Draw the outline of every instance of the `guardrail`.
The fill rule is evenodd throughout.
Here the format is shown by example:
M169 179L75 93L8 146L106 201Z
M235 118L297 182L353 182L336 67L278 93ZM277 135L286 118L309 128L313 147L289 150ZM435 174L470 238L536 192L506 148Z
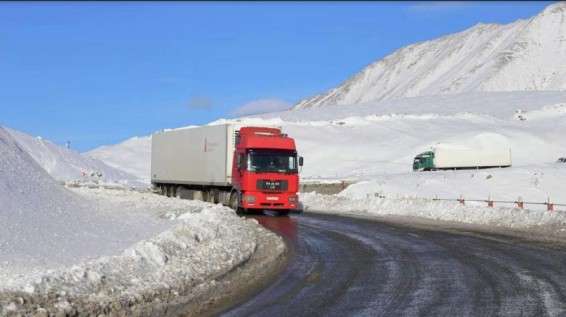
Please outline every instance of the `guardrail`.
M490 195L487 200L475 199L465 199L462 195L457 199L452 199L434 198L431 200L446 201L458 201L461 205L465 205L465 201L474 202L486 202L489 207L493 207L495 203L505 203L516 204L520 209L524 209L524 205L546 205L548 211L553 211L555 206L566 206L566 204L552 203L550 201L550 197L548 197L547 202L527 202L523 201L522 197L518 197L517 201L492 200Z

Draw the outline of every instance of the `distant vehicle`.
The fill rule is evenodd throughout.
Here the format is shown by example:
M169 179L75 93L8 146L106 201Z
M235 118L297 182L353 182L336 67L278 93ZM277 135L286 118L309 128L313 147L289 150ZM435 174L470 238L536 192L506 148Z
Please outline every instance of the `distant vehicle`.
M560 158L555 162L560 163L566 163L566 157L562 157Z
M224 125L207 126L158 132L152 135L151 173L151 182L165 196L182 196L181 191L190 199L197 199L229 206L237 212L251 210L271 209L283 215L299 207L298 195L299 185L299 168L303 163L303 158L297 155L294 140L281 132L280 127L266 127L246 126L242 124L222 124Z
M439 170L462 169L473 169L497 167L507 167L511 166L511 149L497 150L459 150L437 149L436 150L424 152L416 156L413 162L413 171L430 171Z

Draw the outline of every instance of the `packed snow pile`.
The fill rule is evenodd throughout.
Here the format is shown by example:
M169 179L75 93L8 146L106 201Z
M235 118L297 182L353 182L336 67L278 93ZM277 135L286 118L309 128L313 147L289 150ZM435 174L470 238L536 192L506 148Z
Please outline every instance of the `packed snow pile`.
M18 275L23 271L28 272L38 266L65 266L77 260L85 260L93 253L97 254L101 252L106 255L115 255L125 247L141 239L148 237L166 228L161 222L140 214L135 216L135 221L109 210L101 210L95 205L71 192L55 180L31 158L5 129L0 127L0 167L2 174L0 181L0 217L3 227L0 231L0 262L3 285L8 286L7 278Z
M104 162L109 165L115 168L126 172L136 176L147 183L151 182L149 181L151 170L150 162L151 154L151 136L147 136L145 137L134 137L127 140L116 145L102 146L85 153L86 154Z
M104 184L108 187L112 186L117 187L124 187L147 188L149 182L122 170L114 168L97 159L65 147L59 146L51 142L40 137L33 137L24 133L15 130L4 128L14 139L18 146L26 152L41 166L51 175L56 179L60 181L73 181L90 182Z
M472 92L517 91L566 91L566 10L566 3L558 2L547 7L542 12L528 20L521 20L505 25L481 23L460 33L447 35L435 40L409 45L373 63L337 87L317 96L299 102L293 109L328 107L334 105L348 105L382 100L442 94L452 94Z
M369 196L406 199L417 198L463 200L468 204L487 206L487 200L497 201L494 206L509 207L518 206L518 202L522 201L525 208L535 210L545 210L549 207L544 203L554 203L554 210L566 211L566 198L563 193L566 185L566 164L562 163L545 164L512 168L494 168L490 169L450 171L394 173L378 175L370 180L360 182L347 188L343 193L354 198L363 199Z
M31 314L47 309L53 314L60 312L68 313L81 311L93 314L103 313L118 299L127 304L111 309L128 314L155 299L165 301L194 293L248 259L257 247L259 235L273 235L260 227L255 220L243 220L227 208L200 202L169 198L130 190L76 188L71 191L56 181L28 155L5 129L0 128L0 168L3 176L0 180L0 220L4 226L0 233L0 314L23 312ZM272 248L274 257L284 252L284 244L279 238Z
M419 198L387 198L372 194L362 197L358 194L356 186L352 185L346 191L336 195L322 195L314 193L301 194L300 198L307 211L323 212L350 215L368 215L418 217L435 220L484 225L495 227L532 230L541 233L557 236L566 236L566 212L539 210L521 209L517 207L506 206L490 208L484 205L480 206L476 204L468 205L461 205L457 202L441 201Z

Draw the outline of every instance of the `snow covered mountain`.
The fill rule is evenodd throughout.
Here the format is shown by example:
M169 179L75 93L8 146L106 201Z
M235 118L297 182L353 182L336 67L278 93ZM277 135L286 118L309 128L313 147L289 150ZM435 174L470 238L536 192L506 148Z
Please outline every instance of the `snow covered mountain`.
M540 92L504 92L451 94L390 100L362 104L287 111L231 120L222 119L209 124L219 124L235 121L252 124L270 124L282 126L284 131L295 139L300 155L305 156L305 165L301 175L302 179L370 179L384 173L406 173L412 170L412 160L416 154L434 147L463 148L512 148L514 166L555 162L558 157L566 156L566 139L557 136L566 134L566 92ZM148 177L151 159L151 136L130 139L116 145L100 147L88 153L97 156L106 163L119 169L138 169L137 177Z
M472 92L517 91L566 91L566 2L560 2L549 6L539 14L528 20L521 20L505 25L481 23L463 32L444 36L438 39L409 45L371 64L336 88L317 96L300 101L293 109L315 108L334 105L342 105L418 96Z
M33 137L24 133L7 128L3 129L10 134L21 149L29 155L54 178L61 181L78 180L92 180L110 182L128 183L132 185L142 186L136 176L112 167L97 159L57 145L47 140L37 137Z

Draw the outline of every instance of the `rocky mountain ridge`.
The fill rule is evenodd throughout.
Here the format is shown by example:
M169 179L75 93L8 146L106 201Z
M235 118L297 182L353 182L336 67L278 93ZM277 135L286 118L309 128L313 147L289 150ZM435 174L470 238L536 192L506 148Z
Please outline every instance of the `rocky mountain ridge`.
M528 20L521 20L505 25L480 23L469 29L459 33L447 35L434 40L409 45L371 64L339 86L325 93L300 101L293 109L315 108L336 105L354 104L384 100L430 95L463 93L471 92L516 91L566 91L566 2L560 2L549 6L540 13Z

